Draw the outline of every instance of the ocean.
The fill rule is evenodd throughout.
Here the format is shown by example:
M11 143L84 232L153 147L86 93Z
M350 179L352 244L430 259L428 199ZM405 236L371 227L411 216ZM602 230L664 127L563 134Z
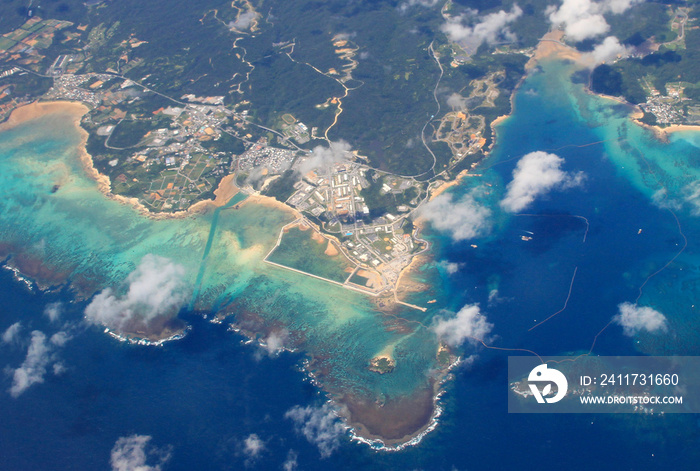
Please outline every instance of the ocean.
M284 325L295 343L312 352L329 390L396 396L416 389L429 373L437 341L422 328L405 336L386 328L366 297L259 263L264 245L274 245L278 229L293 217L272 208L244 204L240 211L225 208L187 219L149 221L126 206L104 198L84 176L75 154L81 138L65 120L49 116L0 133L0 238L4 250L22 253L24 265L48 280L68 280L83 287L118 285L146 253L172 258L184 266L196 296L182 317L191 327L185 338L158 347L133 345L119 341L83 321L87 300L65 287L42 292L29 280L16 279L10 270L0 271L1 333L19 321L21 328L13 339L0 343L0 361L6 373L0 376L0 469L108 469L121 437L148 437L147 463L164 462L161 469L393 469L458 470L557 467L564 469L692 469L700 456L700 423L695 415L516 415L507 413L507 355L525 353L494 350L467 343L461 349L472 360L456 368L441 397L439 425L416 445L395 452L377 451L350 438L322 409L327 397L305 371L304 350L271 355L222 323L213 323L200 312L208 306L261 315L265 332ZM527 349L545 355L593 352L602 355L671 354L696 355L700 349L697 309L699 222L691 192L700 167L697 133L677 132L664 143L628 119L629 107L587 94L570 64L551 60L532 72L516 94L514 114L499 127L497 147L476 171L483 177L467 178L451 191L456 199L478 188L492 215L492 230L474 240L453 242L447 234L426 228L435 260L460 264L453 275L430 264L417 276L432 289L410 296L410 303L438 299L428 316L477 302L493 327L487 344L506 349ZM583 173L582 185L549 193L515 216L498 206L520 158L533 150L553 153L564 159L562 170ZM668 331L625 336L617 324L608 325L620 303L636 301L666 314ZM397 369L387 376L366 371L366 361L388 345L396 346ZM30 363L32 332L41 332L47 339L63 331L68 341L45 342L44 362ZM13 397L13 372L23 364L43 378ZM53 321L45 312L49 305L61 312Z

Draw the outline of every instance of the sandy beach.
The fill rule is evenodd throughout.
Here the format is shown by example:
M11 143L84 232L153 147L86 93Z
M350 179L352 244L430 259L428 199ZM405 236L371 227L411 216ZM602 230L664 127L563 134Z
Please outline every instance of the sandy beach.
M663 141L667 141L670 134L682 131L689 131L700 132L700 126L696 125L670 125L666 127L661 127L657 125L651 125L644 123L639 120L640 116L636 113L633 113L630 117L634 123L651 131L655 134L657 138Z
M444 192L448 189L459 184L463 178L465 178L469 173L470 169L465 169L458 173L453 180L443 182L443 183L434 189L431 193L429 201L432 200Z
M545 58L554 57L558 59L571 60L582 65L587 65L583 54L571 47L562 44L561 41L564 36L564 32L559 30L555 30L546 34L540 41L534 54L525 66L527 70L536 66L537 62ZM700 131L700 125L671 125L664 127L656 125L650 125L639 121L645 114L639 107L635 107L634 111L630 114L630 118L638 125L646 128L654 132L658 138L663 140L667 139L670 133L681 131ZM594 95L628 105L632 105L625 100L617 97L595 92L587 88L588 92ZM500 117L492 123L492 126L496 125L504 117Z
M217 189L214 191L215 199L211 202L213 205L218 207L223 206L233 197L238 194L239 190L235 183L235 174L231 174L222 178Z
M272 197L265 196L263 195L256 194L248 196L240 205L254 204L289 212L297 218L301 218L302 214L295 209L283 203Z
M187 215L205 211L211 207L222 207L241 190L235 185L235 173L222 178L216 190L214 190L215 200L206 200L200 201L194 204L186 211L181 211L173 214L178 215L175 217L182 217ZM169 214L167 213L158 213L161 214Z
M664 133L671 133L683 131L700 131L700 125L670 125L670 126L662 128L658 126L653 127L657 129Z
M568 59L577 62L581 61L582 54L573 48L565 45L561 42L565 32L558 30L553 30L542 37L533 55L525 65L525 69L529 70L535 67L540 60L554 56L559 59ZM510 114L499 116L490 123L493 136L488 152L492 150L496 143L498 138L498 126L508 119L514 111L515 105L514 100L515 94L526 77L525 74L510 96L511 110ZM441 194L449 188L458 184L469 173L470 168L459 173L453 180L444 183L431 192L431 200Z
M571 47L560 42L564 36L564 32L559 30L554 30L542 37L534 54L525 66L527 71L534 68L538 62L546 58L553 58L573 61L583 66L587 65L583 54ZM644 116L644 112L636 105L633 112L630 115L630 119L636 124L652 131L660 140L667 140L669 135L674 132L685 131L700 131L700 125L671 125L664 127L656 125L651 125L641 122L640 119ZM595 92L587 88L588 93L623 104L633 106L625 100L617 97ZM502 116L492 122L492 128L496 125L508 116Z
M91 155L87 153L85 146L87 145L88 133L80 125L80 117L76 116L75 124L80 130L82 137L82 142L80 148L80 158L84 169L87 175L96 181L99 190L102 194L111 199L130 206L144 216L156 219L170 219L183 218L197 211L203 210L208 204L202 206L194 205L187 211L180 211L172 213L153 213L135 198L130 198L112 193L111 188L111 182L108 176L102 174L94 167L94 163ZM200 203L209 203L209 201Z
M696 132L700 131L700 125L686 125L676 124L663 127L656 125L652 125L639 121L643 118L644 114L643 110L638 106L632 105L619 97L612 96L600 93L596 93L587 88L587 92L593 95L618 102L619 103L634 106L634 108L629 117L634 123L653 132L657 138L664 141L668 140L669 134L682 131L692 131Z
M424 291L429 288L425 284L417 282L411 279L410 276L416 269L429 261L431 257L421 254L413 256L409 263L401 271L398 276L394 289L374 299L375 305L379 311L387 313L392 313L397 309L399 304L420 309L428 309L423 306L416 306L407 304L398 297L411 293Z
M63 113L75 116L78 120L90 110L83 103L63 101L43 102L37 101L14 109L8 119L0 125L0 131L14 127L25 122L33 120L49 114L58 113Z
M500 116L499 116L491 122L491 127L493 128L497 126L503 122L511 116L512 115L502 115Z
M82 117L91 110L82 103L65 101L42 102L38 101L16 108L6 122L0 124L0 131L9 129L26 122L51 114L64 114L70 116L81 136L81 143L79 147L79 157L87 175L97 183L99 191L109 198L130 206L145 216L156 219L182 218L192 214L204 211L213 206L217 207L225 205L239 191L235 184L234 175L229 175L223 178L214 193L216 198L212 200L199 201L186 210L172 213L155 213L151 211L136 199L113 194L111 190L111 182L109 177L100 173L94 166L93 160L86 150L88 134L80 124Z
M553 30L544 35L540 40L532 56L525 65L525 70L529 71L535 67L542 59L554 56L559 59L567 59L576 62L580 62L582 54L575 49L566 45L561 42L564 36L564 32L560 30ZM513 114L515 106L514 99L515 95L523 82L527 76L526 73L515 88L510 97L511 109L510 114L499 116L490 123L493 136L488 152L492 150L496 143L498 138L497 127L506 120Z
M536 66L538 62L545 58L555 55L557 59L567 59L576 62L580 62L582 57L581 53L575 49L566 45L561 42L564 36L564 32L560 30L553 30L543 36L540 41L533 55L525 66L526 70L530 70Z
M416 281L410 277L411 275L416 272L419 268L433 260L431 256L423 254L419 254L412 258L411 262L401 271L397 280L394 292L394 297L397 302L403 302L399 299L399 295L403 295L416 292L421 292L427 290L429 287L424 283Z
M37 102L14 109L7 121L0 126L1 131L49 114L65 114L70 115L81 137L81 142L79 148L79 157L87 175L97 183L99 191L109 198L131 206L142 214L155 218L178 218L191 214L185 211L174 213L152 213L135 198L128 198L111 193L111 180L105 175L101 174L94 166L92 158L86 151L86 146L89 134L80 125L81 118L89 111L88 107L78 102L59 101L51 102Z

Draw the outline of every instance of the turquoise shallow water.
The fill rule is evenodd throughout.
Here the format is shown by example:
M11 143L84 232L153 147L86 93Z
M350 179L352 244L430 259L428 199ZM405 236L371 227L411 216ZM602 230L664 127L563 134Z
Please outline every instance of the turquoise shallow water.
M239 209L227 207L180 219L150 219L139 214L127 205L105 198L82 170L76 151L80 136L65 116L51 115L22 125L0 135L3 157L0 161L0 240L8 246L7 250L36 270L38 260L43 277L63 276L90 292L104 288L118 286L146 254L153 254L169 258L185 268L187 284L193 288L194 295L190 305L206 312L223 308L234 314L243 311L254 314L261 323L255 326L261 334L274 329L285 329L291 332L292 347L300 347L311 354L324 384L332 390L365 394L370 398L403 395L426 385L437 343L426 330L408 336L389 329L368 297L263 263L262 259L274 245L281 227L293 219L291 214L269 207L246 203ZM382 376L367 370L368 361L386 346L400 341L405 348L397 349L397 374ZM54 193L50 192L56 183L61 188Z
M489 344L504 348L525 348L549 355L588 351L596 335L608 324L621 302L634 302L660 310L668 319L668 331L627 337L619 326L612 324L598 336L593 354L631 355L640 353L697 355L700 351L700 318L697 314L700 220L689 197L700 167L697 132L674 133L667 144L628 120L629 107L586 94L582 84L571 81L571 65L551 61L530 76L517 95L515 114L500 127L498 145L478 170L484 177L467 179L453 191L457 195L485 185L488 191L479 201L491 207L493 228L487 236L456 244L443 234L428 230L436 259L461 264L453 275L431 263L416 276L428 289L408 298L418 304L437 298L430 312L407 311L402 314L428 322L439 309L457 310L466 303L478 303L494 327ZM377 454L344 438L332 458L320 461L318 453L283 415L295 404L318 404L321 399L293 368L304 354L254 360L254 348L238 346L237 337L189 312L182 315L194 327L187 337L157 350L119 344L95 329L87 329L59 353L70 371L36 385L19 398L1 402L0 416L14 431L0 446L10 469L106 468L109 452L118 437L133 433L152 434L155 444L175 447L168 469L191 469L204 463L214 469L242 469L246 459L235 447L252 432L266 441L267 451L253 469L279 469L291 448L299 453L300 469L508 469L553 463L564 469L660 469L694 469L699 458L700 427L696 416L513 416L506 412L506 352L463 346L465 354L478 354L471 366L458 369L442 400L445 411L438 427L417 446L398 453ZM260 262L292 215L254 205L222 209L180 220L152 221L99 194L91 181L83 176L74 151L80 139L65 119L49 117L0 134L0 240L78 282L89 278L94 289L117 285L149 252L170 258L185 266L189 284L196 287L191 305L203 310L213 305L255 322L263 330L286 327L297 345L313 355L323 383L332 391L348 390L377 398L408 393L424 385L434 363L435 339L424 328L405 334L376 312L368 297ZM586 173L585 185L539 197L522 217L505 213L498 207L519 157L533 151L553 152L564 159L563 170ZM71 293L27 294L5 275L0 291L9 302L0 330L21 319L28 329L55 330L41 314L45 304L58 298L66 303L66 319L80 319L85 303L72 303ZM391 344L398 363L393 374L380 376L366 370L367 360ZM3 362L14 367L22 362L25 350L1 347ZM531 331L532 325L563 308L575 269L576 276L565 311ZM520 236L531 233L534 239L524 242Z

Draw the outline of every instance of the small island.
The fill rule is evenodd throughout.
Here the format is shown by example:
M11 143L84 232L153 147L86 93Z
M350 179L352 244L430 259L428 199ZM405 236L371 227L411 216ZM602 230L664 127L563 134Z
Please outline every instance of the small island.
M385 355L380 355L370 360L369 370L381 374L385 374L390 373L394 370L395 366L395 360L391 356Z

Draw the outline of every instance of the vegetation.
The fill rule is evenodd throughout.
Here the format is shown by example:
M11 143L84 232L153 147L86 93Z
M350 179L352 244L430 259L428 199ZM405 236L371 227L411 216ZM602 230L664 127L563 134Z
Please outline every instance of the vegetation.
M271 182L264 193L268 196L273 197L282 202L284 202L295 192L294 185L299 179L299 175L295 171L290 169L284 172L281 177Z
M398 206L404 205L408 205L419 195L419 191L414 185L401 193L390 192L386 193L382 188L385 179L376 172L372 170L368 170L365 176L369 183L369 187L365 188L361 191L361 196L365 199L365 203L368 207L370 211L369 215L364 217L368 220L374 219L388 213L396 215L398 212Z
M202 141L201 144L204 148L212 151L213 152L229 152L238 155L246 151L243 141L226 133L222 133L220 138L216 140Z
M370 365L370 370L376 372L380 374L386 374L392 372L396 364L389 358L385 357L380 357L371 360Z
M687 87L684 95L695 101L700 97L700 30L686 27L684 42L686 47L661 46L659 50L642 58L630 58L616 62L614 65L600 65L591 74L591 88L597 92L623 97L631 103L642 103L646 101L647 95L640 82L646 80L662 94L666 94L666 84L670 82L684 82ZM626 31L630 34L625 41L629 44L638 44L652 37L659 43L674 40L677 35L669 30L670 19L669 8L658 4L646 3L634 9L631 14L641 19L639 24L627 18L618 25L614 24L616 31ZM699 11L696 3L688 17L697 21Z
M446 99L455 93L468 96L471 81L502 71L494 106L487 106L482 99L469 102L469 113L484 116L486 148L492 143L490 124L496 117L510 112L510 95L524 75L525 55L517 53L519 48L533 47L550 26L545 16L549 0L452 0L450 14L456 15L471 8L482 15L511 8L516 3L524 13L509 26L516 39L509 49L483 44L464 65L450 67L455 46L439 31L444 21L439 9L420 6L401 8L402 0L343 0L255 1L262 18L254 35L233 31L229 25L238 10L219 0L170 0L166 9L161 2L127 0L85 3L81 0L49 0L32 5L32 15L71 21L74 25L58 32L37 69L45 70L59 54L73 54L80 73L113 71L180 101L185 94L224 97L224 103L248 110L251 121L274 129L285 112L317 131L315 135L346 140L377 169L403 175L422 175L419 180L427 180L448 167L452 156L445 142L431 142L432 127L450 109ZM663 45L658 51L643 58L632 58L596 68L591 75L591 87L598 92L623 96L632 103L645 102L647 93L639 83L642 76L663 93L666 83L684 81L685 95L696 103L700 96L700 30L687 28L683 44ZM662 44L678 37L669 27L673 8L660 3L643 2L622 15L605 15L614 32L627 45L639 45L651 39ZM118 125L107 144L118 148L137 145L146 133L169 124L153 112L173 102L155 93L140 93L139 99L128 103L129 118ZM0 84L11 83L12 96L43 95L52 81L32 75L1 78ZM382 195L375 183L363 192L373 215L395 210L412 195ZM26 1L4 0L0 32L12 31L25 23L29 14ZM289 171L269 185L266 193L284 201L291 194L297 177ZM201 142L210 151L244 152L243 142L224 133L218 140ZM100 147L98 161L108 162L123 156L116 150ZM483 154L469 156L450 173L466 168ZM698 1L690 0L690 18L697 18ZM437 87L441 69L430 49L431 43L444 72ZM350 66L351 79L336 73ZM342 47L350 56L339 53L338 40L348 41ZM253 141L264 131L249 129ZM593 42L577 44L581 49L591 49ZM302 147L311 148L320 142L313 139ZM90 144L96 153L98 145L91 139ZM107 81L101 89L117 82Z
M108 143L110 147L121 148L128 148L136 146L149 132L155 129L166 127L170 125L170 119L166 117L155 117L150 119L122 120L114 129Z
M12 84L11 93L7 98L16 97L32 97L46 93L52 85L52 80L48 78L40 77L36 75L28 73L23 74L17 74L4 78L0 79L0 87L8 84Z

